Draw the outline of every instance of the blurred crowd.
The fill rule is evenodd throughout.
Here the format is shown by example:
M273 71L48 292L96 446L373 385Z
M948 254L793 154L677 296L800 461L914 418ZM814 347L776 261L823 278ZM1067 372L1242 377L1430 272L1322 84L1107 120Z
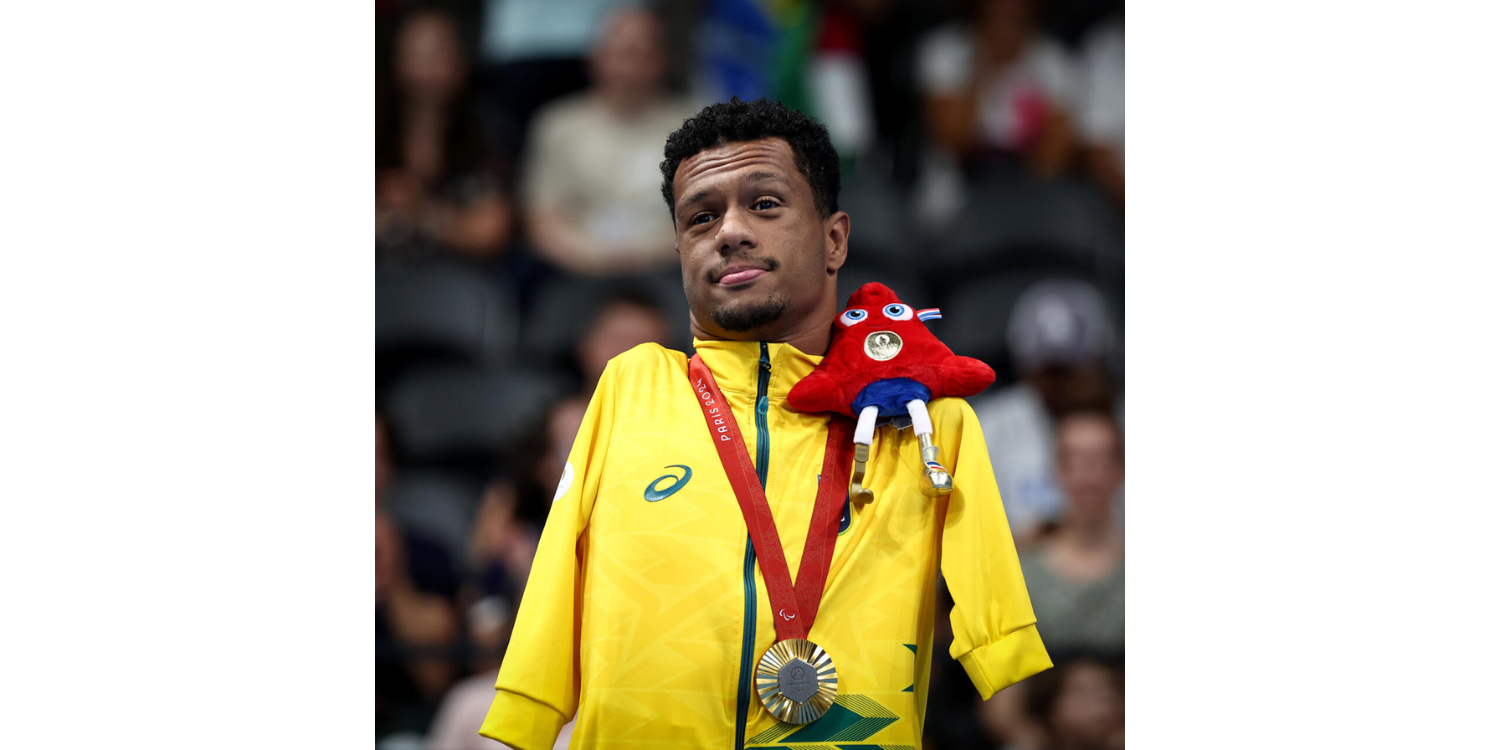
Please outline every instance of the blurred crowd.
M883 281L911 304L944 310L932 329L957 352L990 362L1000 380L971 402L982 423L1043 639L1058 666L981 702L961 667L947 655L947 617L938 617L924 747L1095 750L1124 747L1124 680L1124 30L1123 3L1106 0L662 0L651 4L612 0L377 0L376 233L376 740L384 750L460 750L499 746L477 735L551 498L595 383L610 358L645 341L685 350L691 345L670 216L661 197L659 165L666 136L703 105L731 97L779 99L824 121L841 156L844 186L839 202L851 217L850 260L839 276L843 296L867 281Z

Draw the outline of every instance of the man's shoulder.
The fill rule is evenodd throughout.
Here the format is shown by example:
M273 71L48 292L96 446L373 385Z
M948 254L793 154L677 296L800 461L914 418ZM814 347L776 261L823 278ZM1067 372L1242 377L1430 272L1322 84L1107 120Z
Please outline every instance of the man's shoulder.
M616 431L623 428L627 433L650 426L651 431L659 429L664 420L675 420L679 413L679 404L694 404L687 378L687 359L684 353L653 343L644 343L610 359L596 392L604 392L610 400Z
M975 411L965 398L949 397L943 397L931 400L928 404L929 414L935 423L941 423L945 424L952 420L961 425L967 421L975 419Z
M982 422L977 416L973 407L965 398L950 397L932 399L928 404L929 415L941 439L949 439L962 435L976 432L983 436Z
M638 345L611 359L609 365L614 377L627 383L640 380L661 377L679 377L685 379L687 356L683 352L665 347L659 344L649 342Z

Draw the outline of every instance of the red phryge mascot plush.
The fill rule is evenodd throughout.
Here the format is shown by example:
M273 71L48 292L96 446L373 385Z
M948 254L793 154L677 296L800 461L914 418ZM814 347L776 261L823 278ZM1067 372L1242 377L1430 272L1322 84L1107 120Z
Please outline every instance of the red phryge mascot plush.
M867 283L851 295L846 308L838 318L828 354L815 370L792 388L788 396L789 406L803 412L836 412L859 419L855 434L855 464L851 479L851 497L862 502L873 499L873 492L861 486L877 417L910 414L927 469L924 493L934 497L946 494L952 490L952 477L938 462L939 448L932 443L932 423L925 404L933 398L974 396L995 381L993 369L976 359L956 355L927 330L923 322L942 317L937 309L915 310L898 300L893 290L879 283Z

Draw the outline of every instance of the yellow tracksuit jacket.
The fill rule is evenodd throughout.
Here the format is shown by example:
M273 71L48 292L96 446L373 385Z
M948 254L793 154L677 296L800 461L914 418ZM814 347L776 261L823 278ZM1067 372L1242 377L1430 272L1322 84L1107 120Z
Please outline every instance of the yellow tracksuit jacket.
M920 748L934 629L936 580L940 566L953 599L951 652L984 697L1052 665L1038 632L980 428L971 407L961 399L936 399L929 406L942 461L954 475L954 492L936 501L919 493L923 461L913 432L887 424L877 429L865 480L876 496L869 505L846 505L826 586L809 638L832 655L840 678L837 702L821 719L805 725L782 724L765 710L751 688L754 665L776 638L771 609L745 524L688 379L686 355L648 343L611 360L586 412L549 514L481 734L522 750L551 749L561 727L577 713L571 748L643 748L850 747ZM823 461L827 416L798 413L785 406L786 392L821 361L784 343L694 341L730 404L771 503L790 572L797 572Z

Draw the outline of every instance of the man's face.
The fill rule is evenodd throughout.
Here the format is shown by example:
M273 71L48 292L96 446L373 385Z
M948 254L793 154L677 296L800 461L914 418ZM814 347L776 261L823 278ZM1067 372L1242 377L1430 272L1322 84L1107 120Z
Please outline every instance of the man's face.
M790 145L779 137L713 147L682 161L674 177L674 218L685 289L695 330L731 340L762 340L798 321L826 312L830 322L836 310L836 270L845 262L848 216L841 212L821 218L810 184L797 168Z

